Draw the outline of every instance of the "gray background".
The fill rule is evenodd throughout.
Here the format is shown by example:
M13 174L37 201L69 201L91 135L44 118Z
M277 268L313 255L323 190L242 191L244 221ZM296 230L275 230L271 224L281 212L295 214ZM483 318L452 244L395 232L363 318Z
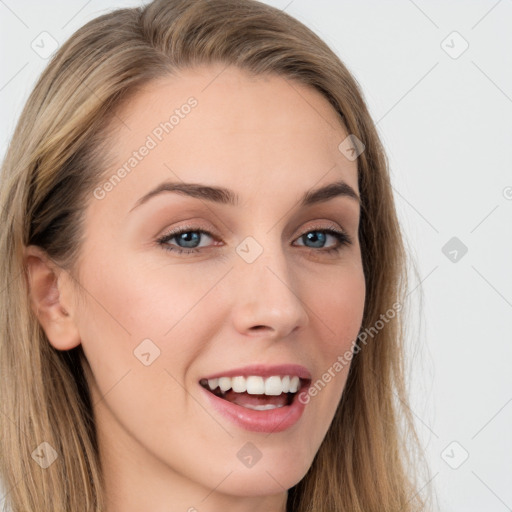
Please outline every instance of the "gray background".
M423 482L425 489L433 487L438 495L438 510L451 512L512 511L512 345L511 341L512 296L512 175L511 168L512 64L512 1L388 1L266 0L268 4L284 9L314 30L336 51L360 84L388 153L398 210L412 256L416 262L417 274L411 273L410 297L415 308L410 321L410 383L412 391L411 407L430 463L432 478ZM87 21L113 8L140 5L135 1L26 1L0 0L1 37L0 116L0 150L2 157L22 107L32 87L47 61L30 46L50 47L48 32L58 45Z

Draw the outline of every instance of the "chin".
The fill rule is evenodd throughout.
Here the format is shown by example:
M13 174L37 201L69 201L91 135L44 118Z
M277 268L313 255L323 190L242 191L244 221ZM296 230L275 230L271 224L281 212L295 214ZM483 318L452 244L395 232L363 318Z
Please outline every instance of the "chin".
M229 474L224 483L219 489L220 492L236 496L259 496L280 494L294 486L302 480L311 466L312 461L303 461L301 465L292 457L286 456L266 457L266 461L264 461L265 456L263 453L261 459L251 467L246 467L237 460L236 466L227 467L220 480ZM212 487L218 484L218 480L216 483L212 483Z

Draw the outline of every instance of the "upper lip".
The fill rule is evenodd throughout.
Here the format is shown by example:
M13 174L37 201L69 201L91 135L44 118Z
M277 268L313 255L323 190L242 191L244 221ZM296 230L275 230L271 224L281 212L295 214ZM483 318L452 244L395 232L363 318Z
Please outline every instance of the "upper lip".
M279 375L284 376L288 375L297 376L302 379L311 380L311 374L307 368L303 366L295 364L268 365L258 364L254 364L249 366L221 371L201 378L205 379L211 379L223 377L249 376L254 375L256 376L267 377Z

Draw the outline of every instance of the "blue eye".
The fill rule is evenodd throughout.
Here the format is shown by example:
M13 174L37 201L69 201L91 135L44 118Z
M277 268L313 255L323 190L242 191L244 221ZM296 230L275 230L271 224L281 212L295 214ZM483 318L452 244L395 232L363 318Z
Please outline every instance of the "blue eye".
M316 229L308 231L297 239L306 242L310 242L314 245L310 246L305 244L308 248L315 249L319 248L323 251L320 252L338 252L342 247L350 244L351 240L348 234L334 229ZM325 243L329 236L335 238L338 242L334 247L324 248Z
M201 252L201 242L204 237L215 239L211 232L195 227L190 227L186 226L173 231L158 239L157 242L163 249L180 254L196 253ZM302 240L305 247L313 250L318 249L318 253L329 253L338 252L345 246L350 245L352 241L348 234L333 228L310 229L296 240ZM335 247L324 248L329 236L336 240ZM176 240L174 244L169 244L172 240ZM305 245L310 242L313 245Z
M194 229L189 227L185 227L170 233L164 236L156 241L166 250L167 250L179 253L187 253L200 252L198 248L203 234L210 238L214 236L208 231L200 229ZM175 238L178 244L184 244L173 247L167 243Z

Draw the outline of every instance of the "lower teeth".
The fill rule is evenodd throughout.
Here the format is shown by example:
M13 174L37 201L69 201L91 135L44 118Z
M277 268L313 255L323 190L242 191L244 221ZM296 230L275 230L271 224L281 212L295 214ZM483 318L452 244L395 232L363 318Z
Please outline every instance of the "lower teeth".
M277 408L283 407L283 405L265 404L267 405L244 405L243 407L250 409L261 411L274 409Z

